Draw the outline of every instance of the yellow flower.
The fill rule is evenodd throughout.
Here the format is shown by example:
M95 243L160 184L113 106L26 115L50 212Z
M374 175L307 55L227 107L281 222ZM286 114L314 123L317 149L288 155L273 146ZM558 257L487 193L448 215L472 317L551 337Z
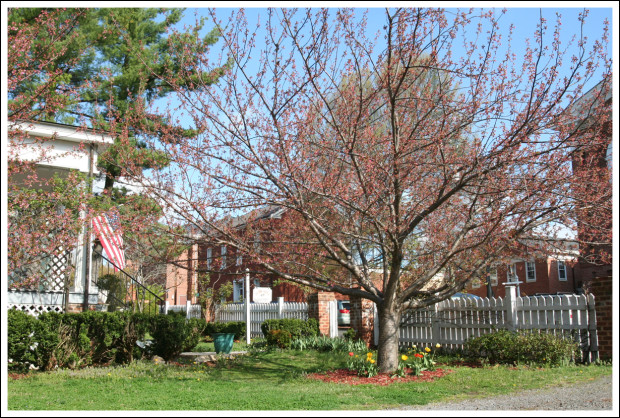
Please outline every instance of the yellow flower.
M415 349L418 347L416 345L412 345L412 348Z
M407 361L408 360L408 356L406 355L402 355L401 358L403 361Z
M432 350L428 347L426 347L425 350L427 353L431 351Z
M440 348L441 346L438 342L436 345L436 348Z
M375 360L371 359L370 362L372 364L376 363L375 362Z
M368 352L370 353L367 353L367 357L370 357L368 358L372 357L372 352Z

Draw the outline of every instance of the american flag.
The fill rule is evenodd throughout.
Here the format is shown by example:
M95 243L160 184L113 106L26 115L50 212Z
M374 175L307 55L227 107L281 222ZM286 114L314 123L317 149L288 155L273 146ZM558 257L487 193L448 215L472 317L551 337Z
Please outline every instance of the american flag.
M106 253L110 259L115 265L115 272L118 268L123 269L125 266L125 258L123 248L122 232L120 226L119 215L117 209L111 209L111 210L96 217L92 221L94 230L96 234L101 242Z

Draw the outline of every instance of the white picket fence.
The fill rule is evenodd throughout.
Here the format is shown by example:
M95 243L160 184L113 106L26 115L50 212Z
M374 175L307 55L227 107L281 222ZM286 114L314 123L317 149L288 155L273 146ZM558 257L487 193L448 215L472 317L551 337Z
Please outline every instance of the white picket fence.
M506 298L488 298L474 299L466 298L445 300L431 307L410 312L403 316L400 329L400 345L405 346L417 345L424 346L439 344L448 349L463 348L463 344L468 340L500 329L519 330L538 330L558 335L569 336L578 341L585 356L592 361L598 359L598 345L594 299L593 295L571 295L516 297L515 287L508 287ZM378 320L375 324L375 344L378 340Z
M163 310L164 315L170 311L179 312L185 312L187 318L201 318L201 309L200 305L196 304L192 304L189 302L184 305L170 305L168 301L166 301Z
M254 303L250 304L250 338L263 337L260 326L265 320L274 319L292 318L306 320L308 319L308 304L304 302L284 302L284 298L278 298L278 302L266 303ZM220 322L245 321L245 304L228 304L220 305L216 307L215 321Z

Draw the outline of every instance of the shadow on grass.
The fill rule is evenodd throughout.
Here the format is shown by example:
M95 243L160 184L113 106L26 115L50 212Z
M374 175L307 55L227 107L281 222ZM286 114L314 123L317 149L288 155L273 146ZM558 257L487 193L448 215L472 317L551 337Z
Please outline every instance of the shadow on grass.
M224 377L227 372L231 374L237 375L244 380L252 379L259 380L266 379L277 382L282 383L297 379L304 378L307 374L324 372L334 368L339 368L343 366L343 355L336 353L325 353L310 355L303 352L287 351L273 351L254 353L238 357L230 362L229 368L219 367L213 370L218 372L220 377Z

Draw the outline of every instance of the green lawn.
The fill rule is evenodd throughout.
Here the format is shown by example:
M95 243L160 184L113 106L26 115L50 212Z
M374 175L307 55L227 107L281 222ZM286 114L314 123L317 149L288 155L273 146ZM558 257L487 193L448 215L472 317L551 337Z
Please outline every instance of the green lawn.
M26 378L8 381L8 410L287 410L378 409L512 392L519 390L585 381L613 373L610 366L576 366L546 369L494 367L479 368L449 367L455 371L433 382L397 383L385 387L365 385L352 386L305 379L305 374L341 367L346 363L345 355L331 353L276 351L239 357L229 363L224 361L217 367L209 367L200 364L183 366L166 365L143 361L126 366L91 368L73 371L65 370L43 373L33 373Z

